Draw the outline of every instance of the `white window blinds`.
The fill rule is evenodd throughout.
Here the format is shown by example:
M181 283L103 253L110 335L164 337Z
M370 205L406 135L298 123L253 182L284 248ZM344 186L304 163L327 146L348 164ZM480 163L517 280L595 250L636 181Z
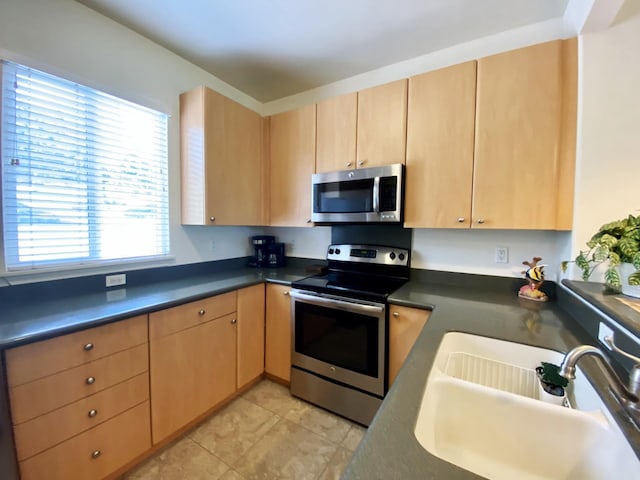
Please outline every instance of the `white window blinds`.
M8 270L29 269L161 256L169 254L167 128L167 116L90 88L14 63L2 61L1 131L3 232L5 264Z

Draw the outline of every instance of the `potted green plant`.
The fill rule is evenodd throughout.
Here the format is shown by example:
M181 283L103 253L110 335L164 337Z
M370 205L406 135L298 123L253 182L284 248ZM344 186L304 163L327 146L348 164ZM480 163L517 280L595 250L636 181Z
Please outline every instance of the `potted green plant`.
M626 218L605 224L595 233L587 243L589 250L581 251L575 259L575 263L582 271L582 278L587 281L592 273L601 264L607 261L608 267L604 273L605 283L610 287L627 295L640 298L640 216L630 215ZM563 261L561 267L565 272L569 261Z
M565 389L568 384L568 380L559 374L560 367L554 364L546 362L541 362L541 365L535 369L539 382L540 399L547 402L562 405L566 396Z

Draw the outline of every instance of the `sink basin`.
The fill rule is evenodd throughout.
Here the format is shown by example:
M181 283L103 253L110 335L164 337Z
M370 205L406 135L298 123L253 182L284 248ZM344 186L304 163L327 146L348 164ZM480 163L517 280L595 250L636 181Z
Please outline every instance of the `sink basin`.
M590 479L633 478L640 469L640 462L594 390L581 372L568 390L572 409L539 400L537 381L532 370L542 361L560 363L564 355L554 351L473 335L452 332L444 336L428 379L414 432L421 446L433 455L479 475L492 479Z

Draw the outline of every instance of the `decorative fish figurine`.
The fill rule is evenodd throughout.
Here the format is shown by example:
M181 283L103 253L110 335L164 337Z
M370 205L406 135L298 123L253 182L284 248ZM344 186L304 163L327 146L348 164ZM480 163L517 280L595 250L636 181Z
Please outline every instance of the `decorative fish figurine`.
M544 282L544 267L547 265L537 265L526 269L525 274L526 278L532 280L536 282Z
M538 262L543 259L540 257L533 257L533 261L523 261L522 263L528 267L527 270L523 271L528 282L528 284L521 287L518 293L519 297L539 302L544 302L548 301L548 296L538 288L544 283L544 267L547 265L538 265Z

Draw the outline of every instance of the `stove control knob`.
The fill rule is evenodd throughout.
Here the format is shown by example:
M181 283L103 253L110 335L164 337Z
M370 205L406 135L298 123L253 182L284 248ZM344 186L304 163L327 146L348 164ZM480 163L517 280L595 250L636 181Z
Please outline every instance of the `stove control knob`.
M335 252L338 256L341 252L339 248L336 248L335 251Z
M406 256L402 253L401 252L398 256L399 260L404 261L405 257Z
M389 255L389 256L391 260L395 260L396 256L397 255L393 252L392 251Z
M328 252L329 254L333 254L334 253L334 249L332 248L330 248Z

